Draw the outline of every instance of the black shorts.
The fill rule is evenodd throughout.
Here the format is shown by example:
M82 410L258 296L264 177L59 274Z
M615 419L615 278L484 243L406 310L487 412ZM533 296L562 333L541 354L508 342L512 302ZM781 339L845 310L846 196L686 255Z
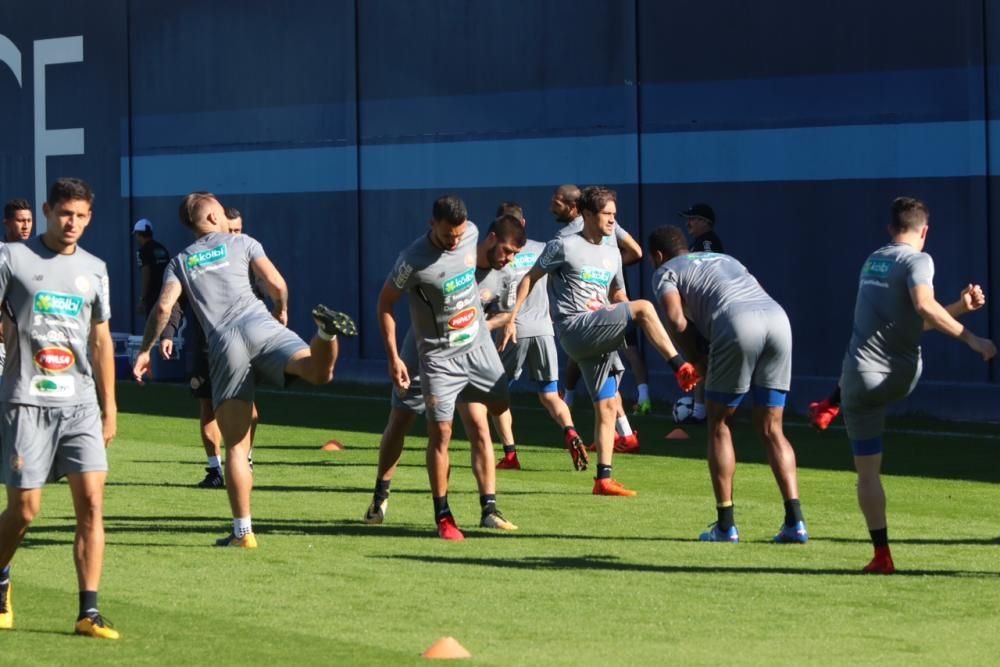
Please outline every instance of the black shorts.
M210 370L207 346L199 346L193 349L188 377L189 386L194 397L198 399L212 399L210 374Z

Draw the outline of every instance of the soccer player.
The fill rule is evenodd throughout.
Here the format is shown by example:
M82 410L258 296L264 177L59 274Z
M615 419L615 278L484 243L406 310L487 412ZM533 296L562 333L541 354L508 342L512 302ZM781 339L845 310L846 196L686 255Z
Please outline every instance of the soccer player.
M0 244L0 248L6 243L22 242L30 238L33 228L33 215L30 202L23 199L12 199L5 204L4 211L4 240ZM3 332L0 328L0 375L2 375L6 354L6 348L3 343Z
M901 196L893 201L888 229L892 242L872 253L861 267L851 339L845 355L839 385L842 389L844 417L858 475L857 496L874 548L874 557L862 570L866 573L892 574L895 570L888 542L885 493L880 480L885 412L887 405L907 397L918 381L922 368L920 338L924 331L933 329L959 339L987 361L996 355L996 346L990 340L976 336L955 319L986 304L981 286L972 284L963 289L958 300L945 308L935 298L933 284L934 265L931 256L923 251L929 230L929 209L921 200Z
M99 639L119 639L119 634L99 613L98 592L104 559L103 496L108 467L105 449L115 437L117 420L113 342L110 333L110 302L106 264L77 245L91 220L94 195L89 186L79 179L63 178L53 184L42 210L48 223L45 233L23 243L6 244L0 251L0 299L14 326L8 328L8 358L0 391L0 439L2 446L0 469L7 492L7 507L0 516L0 628L12 628L10 563L30 524L39 513L43 485L66 476L74 507L76 526L73 551L79 589L79 611L74 632Z
M734 521L733 488L735 457L731 430L734 413L748 392L754 397L753 424L767 451L768 460L784 502L785 518L774 543L807 543L808 535L800 506L794 450L783 432L783 411L791 377L792 336L789 321L783 309L765 291L741 263L728 255L706 252L689 253L684 233L676 226L660 226L649 237L650 256L656 270L652 279L653 291L670 328L686 351L694 357L690 342L694 327L710 344L705 382L708 417L708 459L717 509L717 522L699 536L702 541L738 543L739 533Z
M696 203L678 214L685 219L688 234L692 240L689 246L690 252L705 252L724 253L722 241L715 231L716 220L714 211L710 205L703 203ZM693 391L693 412L679 423L686 425L701 425L705 423L707 414L705 402L705 392L704 383L700 383Z
M137 262L141 272L140 300L137 306L140 315L145 316L149 314L155 304L162 286L163 275L170 258L167 248L161 243L154 239L153 224L147 219L143 218L136 222L132 230L138 246L136 253Z
M501 358L510 384L517 380L526 364L531 378L536 384L539 401L562 430L566 448L583 454L574 460L585 469L588 459L583 442L576 430L568 407L558 393L558 360L554 331L550 315L546 276L541 279L543 284L531 292L517 319L518 341L504 348ZM513 430L511 412L509 410L493 419L501 439L505 456L497 463L497 469L520 469ZM545 247L545 243L528 239L509 265L513 273L512 289L508 296L516 296L516 286L536 262ZM514 202L504 202L497 210L498 217L511 216L522 225L527 226L522 207ZM507 324L505 318L490 319L492 330ZM508 312L514 303L512 298L509 303L498 303L498 310Z
M419 363L414 333L411 327L404 338L400 354L410 376L410 385L402 392L392 389L390 416L380 442L378 467L374 496L363 520L370 524L382 524L387 510L390 485L403 450L405 437L411 427L416 416L425 414L424 398L419 375ZM504 302L509 301L514 288L516 275L510 268L512 257L526 243L523 228L518 220L500 218L494 221L476 248L476 273L480 303L487 320L487 329L494 330L508 320L500 311ZM492 463L492 444L488 437L484 440L477 437L482 431L477 427L471 429L472 467L480 492L481 500L495 495L495 474L491 475L485 470L485 466ZM491 516L483 516L482 527L512 530L517 527L497 513ZM456 405L464 424L469 424L469 416L462 402Z
M427 465L439 537L448 540L464 540L448 504L449 445L456 402L461 401L466 432L473 445L473 467L480 476L481 525L489 528L506 521L496 508L496 493L488 490L496 483L491 450L483 462L481 443L490 441L487 413L500 414L509 405L506 379L500 359L489 335L481 307L475 273L478 230L468 219L465 204L456 196L442 196L433 203L429 232L415 240L400 254L379 295L377 309L381 333L387 354L389 375L397 391L405 392L411 385L409 369L397 350L394 308L404 293L408 293L412 328L418 351L420 378L428 422ZM517 250L511 246L502 252L509 262Z
M516 320L530 292L545 274L549 274L555 301L553 321L563 348L578 365L594 404L595 420L595 437L598 455L597 474L592 492L596 495L633 496L638 494L612 479L612 462L616 416L619 409L618 386L624 368L617 353L628 327L636 325L641 327L653 346L670 363L683 390L688 391L699 379L694 367L681 358L659 320L651 302L643 300L629 301L619 283L623 258L617 248L604 241L615 232L617 207L615 192L603 187L589 187L582 191L578 204L583 216L583 227L579 232L551 240L534 266L520 283L511 321L506 325L500 344L501 351L509 343L517 341Z
M33 229L33 215L30 203L24 199L12 199L5 204L4 211L4 242L9 243L29 240Z
M308 344L284 326L287 321L287 288L284 280L257 241L248 236L230 234L223 207L211 193L195 192L183 198L179 213L181 223L192 231L196 240L173 259L167 269L160 297L146 324L141 348L132 371L139 382L149 370L150 350L164 328L173 307L183 291L208 338L213 406L227 451L225 466L226 486L233 517L233 532L215 543L221 547L257 548L257 541L252 529L250 504L253 481L248 459L254 395L258 379L283 387L288 376L296 376L316 385L331 382L339 349L336 335L353 336L358 332L350 317L319 305L311 311L319 329ZM250 270L265 283L275 306L271 314L254 294L249 279Z
M199 400L199 413L200 435L207 461L205 477L196 485L200 488L224 488L225 484L221 460L222 437L212 403L212 398L208 344L203 330L196 319L190 322L191 330L189 351L190 359L188 379L192 395ZM161 334L159 346L161 355L164 359L170 359L174 352L174 339L178 336L184 316L183 295L174 306L166 326ZM241 213L235 208L229 207L224 210L231 234L243 234L243 221ZM248 459L252 473L253 467L252 454L259 413L255 402L252 406ZM263 295L256 288L256 280L251 268L250 275L256 297L263 299Z
M583 229L583 218L578 207L581 191L576 185L567 184L556 189L551 200L550 209L561 228L557 232L556 237L576 235ZM619 351L625 355L636 375L639 395L635 413L646 414L651 409L646 370L638 351L637 340L633 327L626 332L623 348ZM637 453L640 447L637 434L632 431L620 393L616 397L615 436L613 446L615 453ZM642 256L641 246L616 221L613 234L604 238L603 243L619 249L623 267L638 262ZM575 387L580 375L576 362L570 357L566 367L564 400L568 406L572 406ZM615 277L616 286L627 298L627 290L623 272ZM594 450L596 446L592 445L590 449Z

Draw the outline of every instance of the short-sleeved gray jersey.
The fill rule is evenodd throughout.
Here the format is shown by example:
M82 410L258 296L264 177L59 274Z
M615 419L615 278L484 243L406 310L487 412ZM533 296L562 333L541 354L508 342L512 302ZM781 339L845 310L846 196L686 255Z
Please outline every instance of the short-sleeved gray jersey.
M63 407L97 404L93 373L88 353L88 342L92 323L110 320L109 282L105 263L78 246L72 255L57 254L44 245L39 235L22 243L7 244L0 251L0 299L15 325L16 334L6 339L8 353L0 395L2 402L48 407Z
M918 251L908 244L892 243L879 249L868 257L861 269L855 309L852 334L845 360L860 371L889 373L898 369L915 367L920 361L920 340L923 330L923 321L913 305L910 289L918 285L933 287L934 266L930 255Z
M554 332L549 311L548 286L548 276L543 276L532 290L518 314L516 321L518 339L539 336L553 336ZM510 265L515 275L514 286L514 294L516 299L516 287L520 281L533 267L544 250L545 244L541 242L529 239L522 250L516 255Z
M266 256L261 244L248 235L236 235L225 233L211 233L199 238L172 259L165 272L164 283L179 282L209 342L223 330L248 315L269 314L266 307L255 294L250 279L250 265L253 260Z
M471 222L455 250L443 250L434 246L427 235L421 236L401 252L387 279L388 283L408 293L412 328L416 338L419 352L423 356L445 359L464 354L479 345L491 344L480 305L479 289L475 278L476 248L478 240L478 229Z
M508 265L498 270L490 268L484 269L477 267L475 274L480 296L480 301L484 315L488 317L499 313L510 312L513 308L516 298L516 288L515 275L509 263Z
M548 242L536 265L551 277L551 286L555 300L552 317L557 328L565 321L577 315L599 309L610 304L609 291L616 278L621 276L621 255L616 247L604 244L592 244L579 234L557 237Z
M683 300L686 315L704 337L712 340L712 323L717 315L722 311L736 312L776 307L777 303L765 292L758 282L739 261L728 255L704 252L698 252L675 257L659 267L652 277L652 288L658 304L666 293L678 292Z
M570 236L578 234L582 231L584 224L583 217L579 216L567 224L557 231L556 238ZM614 232L612 236L603 237L602 243L620 251L620 245L627 233L621 226L616 223L614 227ZM622 290L626 290L623 273L615 278L615 285Z

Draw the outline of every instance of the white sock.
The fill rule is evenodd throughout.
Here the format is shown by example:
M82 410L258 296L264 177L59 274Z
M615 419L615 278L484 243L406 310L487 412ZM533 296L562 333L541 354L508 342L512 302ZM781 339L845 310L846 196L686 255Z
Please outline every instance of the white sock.
M331 341L336 339L336 335L331 335L324 332L322 328L317 328L317 336L321 339L325 341Z
M642 403L650 400L648 384L643 383L638 385L638 402Z
M704 419L706 416L706 408L705 404L701 403L694 403L693 410L693 416L697 419Z
M568 407L572 407L573 403L573 390L567 389L566 388L563 399Z
M616 429L617 433L623 437L626 437L632 434L632 430L629 423L628 418L624 415L616 419Z
M221 470L221 462L219 456L208 456L207 459L208 467Z
M249 533L252 533L251 516L233 519L233 533L236 538L239 538Z

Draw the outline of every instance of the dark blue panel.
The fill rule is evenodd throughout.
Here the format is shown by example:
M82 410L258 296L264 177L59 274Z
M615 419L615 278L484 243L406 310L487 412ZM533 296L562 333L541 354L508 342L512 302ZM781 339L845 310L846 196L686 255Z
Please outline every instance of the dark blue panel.
M644 57L639 60L643 83L811 75L828 73L975 67L982 64L982 3L978 0L961 1L944 5L934 0L846 0L834 3L806 3L789 0L766 2L746 0L712 3L673 3L656 0L640 0L638 13L639 41Z

